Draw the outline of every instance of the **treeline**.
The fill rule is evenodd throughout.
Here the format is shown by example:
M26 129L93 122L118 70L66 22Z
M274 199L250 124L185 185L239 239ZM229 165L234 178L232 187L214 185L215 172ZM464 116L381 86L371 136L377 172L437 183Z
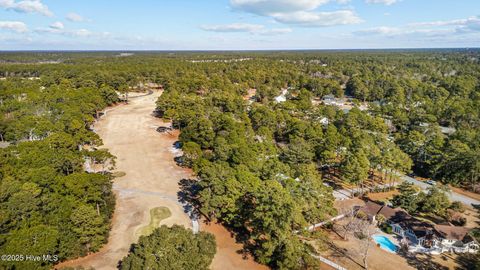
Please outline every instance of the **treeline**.
M105 162L114 164L114 157L104 150L96 150L102 143L99 137L89 129L97 113L107 106L117 101L116 93L112 88L105 86L100 88L86 87L76 88L67 79L58 78L58 83L50 83L44 80L10 79L0 81L0 136L2 147L0 151L0 254L41 255L50 255L51 260L38 262L19 258L0 261L1 269L49 269L58 261L81 256L98 250L106 242L115 201L111 188L111 176L106 173L86 173L83 164L89 160L96 160L92 166Z

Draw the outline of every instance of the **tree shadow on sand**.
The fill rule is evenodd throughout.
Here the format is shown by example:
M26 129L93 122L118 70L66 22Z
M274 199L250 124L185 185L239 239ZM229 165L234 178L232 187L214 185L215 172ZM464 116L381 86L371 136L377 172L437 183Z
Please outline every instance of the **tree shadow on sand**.
M415 254L402 252L398 254L405 258L408 264L415 268L419 270L433 270L431 269L440 270L447 270L450 268L439 263L433 261L433 256L429 254ZM446 260L449 258L444 258L442 259Z
M343 259L345 258L349 260L357 265L361 268L363 268L363 264L354 259L351 255L350 257L348 250L345 248L339 247L332 242L327 242L325 243L327 247L331 252L331 254L329 256L332 260L337 261L339 260L337 259Z
M479 260L480 262L480 255L478 254L461 254L455 258L455 260L458 265L455 269L457 270L461 270L465 269L470 270L478 270L480 265Z
M198 210L200 205L198 199L198 192L200 191L200 187L198 185L198 181L194 179L181 179L179 182L180 191L177 192L178 201L183 204L185 213L193 213L197 215L200 214Z

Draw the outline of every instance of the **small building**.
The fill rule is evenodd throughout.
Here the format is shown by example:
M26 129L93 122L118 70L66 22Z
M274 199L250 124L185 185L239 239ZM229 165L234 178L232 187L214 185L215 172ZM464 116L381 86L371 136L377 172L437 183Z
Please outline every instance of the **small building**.
M278 103L286 102L287 99L286 96L288 92L288 89L282 89L282 91L280 95L276 97L275 98L275 102Z
M444 134L449 136L456 132L456 129L452 127L440 126L439 127L441 132ZM419 124L420 127L427 128L431 125L428 123L427 123L424 122Z
M327 117L324 117L319 120L319 121L321 124L326 126L327 125L331 122L330 121Z

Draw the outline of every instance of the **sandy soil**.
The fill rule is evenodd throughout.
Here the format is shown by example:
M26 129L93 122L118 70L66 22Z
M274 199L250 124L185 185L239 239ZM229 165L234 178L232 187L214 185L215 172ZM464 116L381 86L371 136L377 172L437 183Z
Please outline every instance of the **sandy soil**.
M129 105L120 105L109 111L107 117L102 118L94 127L104 142L104 147L109 149L111 153L117 157L117 164L116 171L125 172L125 176L114 180L113 188L117 196L112 228L107 245L102 248L100 252L75 260L66 262L56 267L76 266L93 267L98 270L105 269L116 269L117 264L128 252L130 245L138 240L134 233L138 228L149 224L149 212L151 208L163 206L168 207L172 215L160 223L168 225L179 224L191 229L191 221L177 200L178 180L190 177L190 171L177 167L173 160L172 144L177 140L178 134L159 134L155 128L165 123L151 115L155 107L155 102L161 93L155 92L151 95L131 99Z
M214 234L216 239L217 245L217 252L211 265L211 269L216 269L220 270L227 269L237 269L254 270L269 269L267 266L261 265L257 263L249 256L244 257L244 256L241 252L243 246L239 243L236 243L230 232L226 228L219 224L213 223L202 223L201 227L202 231L205 231Z

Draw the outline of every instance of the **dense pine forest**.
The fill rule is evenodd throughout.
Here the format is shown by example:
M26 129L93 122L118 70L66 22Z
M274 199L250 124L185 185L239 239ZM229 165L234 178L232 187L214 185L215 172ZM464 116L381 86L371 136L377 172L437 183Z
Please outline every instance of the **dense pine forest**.
M98 250L106 241L114 205L111 174L104 170L86 172L85 163L92 160L99 164L114 164L115 158L106 151L98 149L103 143L90 127L105 108L120 102L119 96L143 83L152 82L163 86L164 92L157 102L157 116L171 121L173 128L179 129L183 154L178 163L193 169L196 178L182 183L185 192L201 214L210 220L221 222L233 232L257 261L277 269L303 269L316 266L318 262L311 256L315 251L305 239L319 238L302 231L309 225L336 215L332 190L323 180L340 179L362 191L368 178L378 177L386 184L394 183L399 175L412 173L480 193L480 50L401 50L394 51L211 52L135 52L126 56L116 52L60 52L1 53L0 59L0 250L2 254L28 253L57 255L62 260L78 257ZM13 269L15 262L0 262L0 266ZM132 254L123 265L138 263ZM338 100L348 100L348 109L338 105ZM26 268L39 268L32 261ZM52 261L41 266L47 268L56 263Z

